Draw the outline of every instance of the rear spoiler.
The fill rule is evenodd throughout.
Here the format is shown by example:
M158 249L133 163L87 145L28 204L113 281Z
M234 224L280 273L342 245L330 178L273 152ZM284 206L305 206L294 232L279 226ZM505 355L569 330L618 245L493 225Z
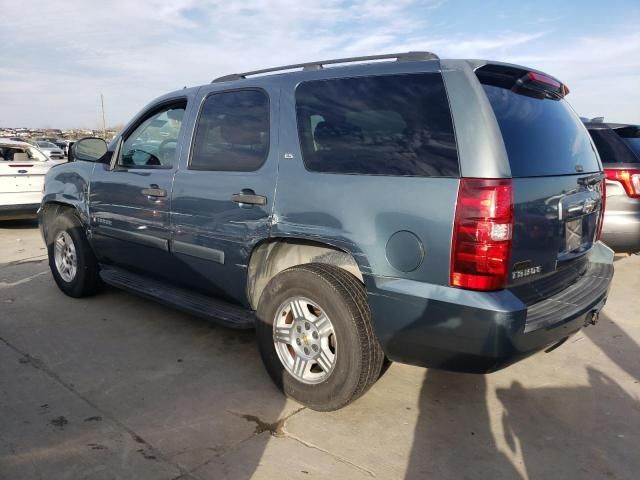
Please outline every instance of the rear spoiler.
M488 63L476 69L475 72L481 83L509 89L515 92L527 95L559 99L565 97L569 92L569 88L559 80L545 73L513 65Z

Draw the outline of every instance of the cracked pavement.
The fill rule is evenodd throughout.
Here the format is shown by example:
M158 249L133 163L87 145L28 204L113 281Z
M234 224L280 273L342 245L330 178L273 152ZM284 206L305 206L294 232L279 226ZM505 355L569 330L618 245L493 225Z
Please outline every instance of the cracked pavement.
M25 222L0 227L0 241L9 247L0 253L0 479L202 479L343 479L496 478L637 478L640 462L636 453L640 438L640 310L636 297L640 276L640 256L619 258L610 300L598 325L584 330L552 353L537 355L507 369L488 376L454 374L394 364L367 395L342 411L318 414L284 398L271 382L261 364L253 332L229 330L112 288L93 298L78 300L63 296L49 275L36 225Z

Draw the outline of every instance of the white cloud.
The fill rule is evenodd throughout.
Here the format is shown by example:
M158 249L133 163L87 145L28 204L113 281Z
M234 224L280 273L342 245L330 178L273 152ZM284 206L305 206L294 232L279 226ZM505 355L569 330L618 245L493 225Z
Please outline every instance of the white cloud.
M99 93L105 93L108 123L123 123L155 96L184 86L201 84L223 74L269 66L325 58L411 50L432 50L444 57L474 57L516 60L546 70L567 82L572 89L571 97L581 112L621 117L640 122L637 108L640 96L632 86L640 84L638 64L640 39L631 32L603 32L602 37L580 38L559 48L553 40L553 32L538 30L534 24L531 31L503 31L469 35L462 32L444 35L429 27L432 14L444 1L384 0L325 0L321 2L301 2L297 0L248 0L241 2L222 0L147 0L143 2L70 0L63 2L32 0L28 2L3 2L3 18L12 18L0 30L0 125L59 126L95 126Z

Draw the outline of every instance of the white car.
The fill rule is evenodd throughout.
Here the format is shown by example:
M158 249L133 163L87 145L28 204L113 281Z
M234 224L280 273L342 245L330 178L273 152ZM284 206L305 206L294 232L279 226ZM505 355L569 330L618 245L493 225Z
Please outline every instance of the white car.
M40 205L45 175L51 167L63 162L50 159L43 152L33 145L24 142L0 139L0 220L30 218L34 217Z
M35 143L39 149L45 153L49 158L54 159L60 159L60 160L64 159L64 151L57 145L51 142L47 141L36 141Z

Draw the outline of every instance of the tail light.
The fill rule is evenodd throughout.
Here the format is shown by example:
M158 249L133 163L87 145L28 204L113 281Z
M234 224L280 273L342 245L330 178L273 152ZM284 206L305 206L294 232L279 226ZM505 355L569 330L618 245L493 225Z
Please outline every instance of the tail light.
M606 204L606 179L599 183L598 189L601 194L601 209L599 215L598 224L597 228L596 241L601 239L602 230L604 221L604 217Z
M512 184L510 179L489 179L461 178L458 193L453 234L451 257L450 282L452 286L469 289L486 291L504 288L507 283L513 224L513 201Z
M640 198L640 169L605 169L605 172L607 179L621 183L627 195L632 198Z

